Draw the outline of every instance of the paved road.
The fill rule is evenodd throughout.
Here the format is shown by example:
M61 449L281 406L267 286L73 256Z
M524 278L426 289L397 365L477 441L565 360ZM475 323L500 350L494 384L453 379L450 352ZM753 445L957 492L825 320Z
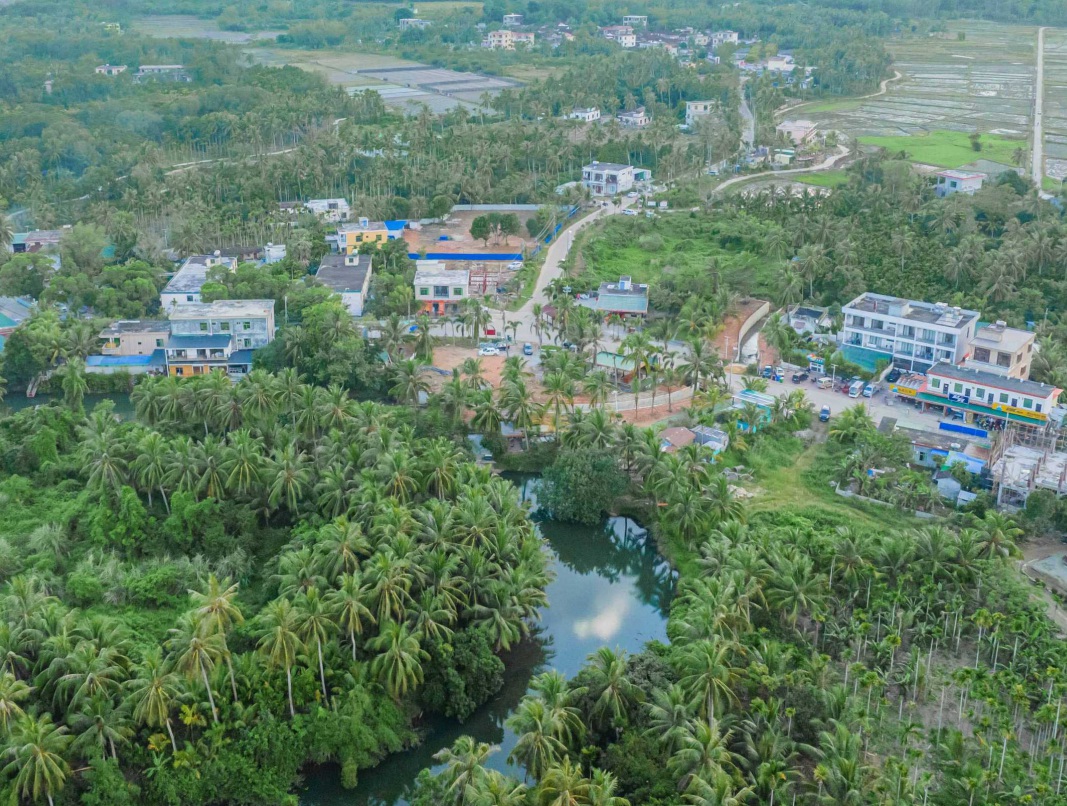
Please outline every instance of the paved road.
M755 141L755 119L745 97L745 90L746 78L742 77L740 83L740 114L744 123L744 131L742 135L742 143L746 152L752 148Z
M1044 40L1046 27L1041 27L1038 32L1037 39L1037 61L1033 129L1032 166L1032 177L1040 193L1044 176L1043 135L1044 66Z
M822 162L815 166L795 169L775 170L761 172L734 177L716 186L712 192L717 193L735 184L769 176L775 177L796 174L803 174L832 169L839 161L850 153L846 146L838 145L836 154L828 157Z

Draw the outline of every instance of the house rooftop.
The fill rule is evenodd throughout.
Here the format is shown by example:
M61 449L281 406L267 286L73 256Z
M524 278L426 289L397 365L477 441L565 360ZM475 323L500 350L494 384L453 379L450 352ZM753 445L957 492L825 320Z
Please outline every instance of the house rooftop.
M614 171L621 171L633 168L633 166L625 164L605 162L594 161L583 167L583 170Z
M980 315L975 311L950 307L941 303L928 303L866 292L843 307L848 310L892 316L923 324L930 324L962 330Z
M346 257L342 255L327 255L323 257L315 277L319 282L338 293L362 291L367 276L371 269L371 257L367 255L355 255ZM355 258L354 265L345 261Z
M350 232L373 231L386 229L386 225L384 221L368 221L362 222L359 221L346 223L338 225L338 233Z
M797 304L790 313L794 316L812 319L818 319L828 314L828 309L824 307L807 306Z
M986 324L979 327L972 342L973 346L981 347L1014 353L1036 338L1034 332L1008 327L1002 320L991 324Z
M233 337L228 334L207 334L205 335L179 335L171 336L167 343L167 349L222 349L230 346Z
M939 362L928 371L927 376L933 375L959 381L969 382L974 384L1031 396L1042 399L1057 394L1061 391L1056 387L1048 384L1002 376L988 371L957 366L946 362Z
M168 313L170 320L188 320L218 318L259 317L268 316L274 309L274 300L266 299L253 299L249 300L219 300L209 303L180 303L172 307Z
M978 172L972 172L953 169L950 169L937 172L936 176L962 181L982 179L983 180L987 178L986 174Z
M414 285L454 285L466 288L469 284L469 270L450 270L442 268L426 267L417 267L414 281Z
M103 338L127 334L165 332L169 332L169 323L164 320L118 320L108 325L100 331L99 336Z

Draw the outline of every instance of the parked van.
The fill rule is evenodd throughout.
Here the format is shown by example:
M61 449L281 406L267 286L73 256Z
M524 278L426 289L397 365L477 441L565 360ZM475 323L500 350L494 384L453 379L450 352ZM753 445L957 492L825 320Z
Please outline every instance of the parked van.
M849 388L849 398L859 398L863 392L865 384L861 381L854 381Z
M863 396L869 398L873 397L874 390L874 386L870 384L866 384L863 389Z
M832 388L833 384L833 379L830 377L820 377L817 382L817 388L822 389L827 389Z

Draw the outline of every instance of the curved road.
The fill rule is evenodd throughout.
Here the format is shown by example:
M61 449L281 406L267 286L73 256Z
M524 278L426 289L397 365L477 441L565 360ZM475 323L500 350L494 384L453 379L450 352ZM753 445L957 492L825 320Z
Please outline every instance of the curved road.
M1046 26L1038 29L1037 44L1037 62L1034 111L1032 159L1032 177L1040 194L1042 188L1044 173L1043 140L1044 60L1044 41Z
M732 185L763 177L810 173L820 171L828 170L834 167L836 163L850 153L849 148L840 144L837 148L838 153L827 158L816 166L792 169L767 171L734 177L725 181L711 191L717 193Z

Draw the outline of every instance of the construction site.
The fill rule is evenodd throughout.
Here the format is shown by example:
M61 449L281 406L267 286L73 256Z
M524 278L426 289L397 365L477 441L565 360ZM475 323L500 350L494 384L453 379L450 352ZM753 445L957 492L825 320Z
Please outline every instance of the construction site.
M994 492L998 508L1016 510L1024 506L1030 494L1039 489L1049 490L1058 496L1067 495L1067 439L1053 421L1047 427L1039 428L1011 425L998 434L993 446L990 465Z

